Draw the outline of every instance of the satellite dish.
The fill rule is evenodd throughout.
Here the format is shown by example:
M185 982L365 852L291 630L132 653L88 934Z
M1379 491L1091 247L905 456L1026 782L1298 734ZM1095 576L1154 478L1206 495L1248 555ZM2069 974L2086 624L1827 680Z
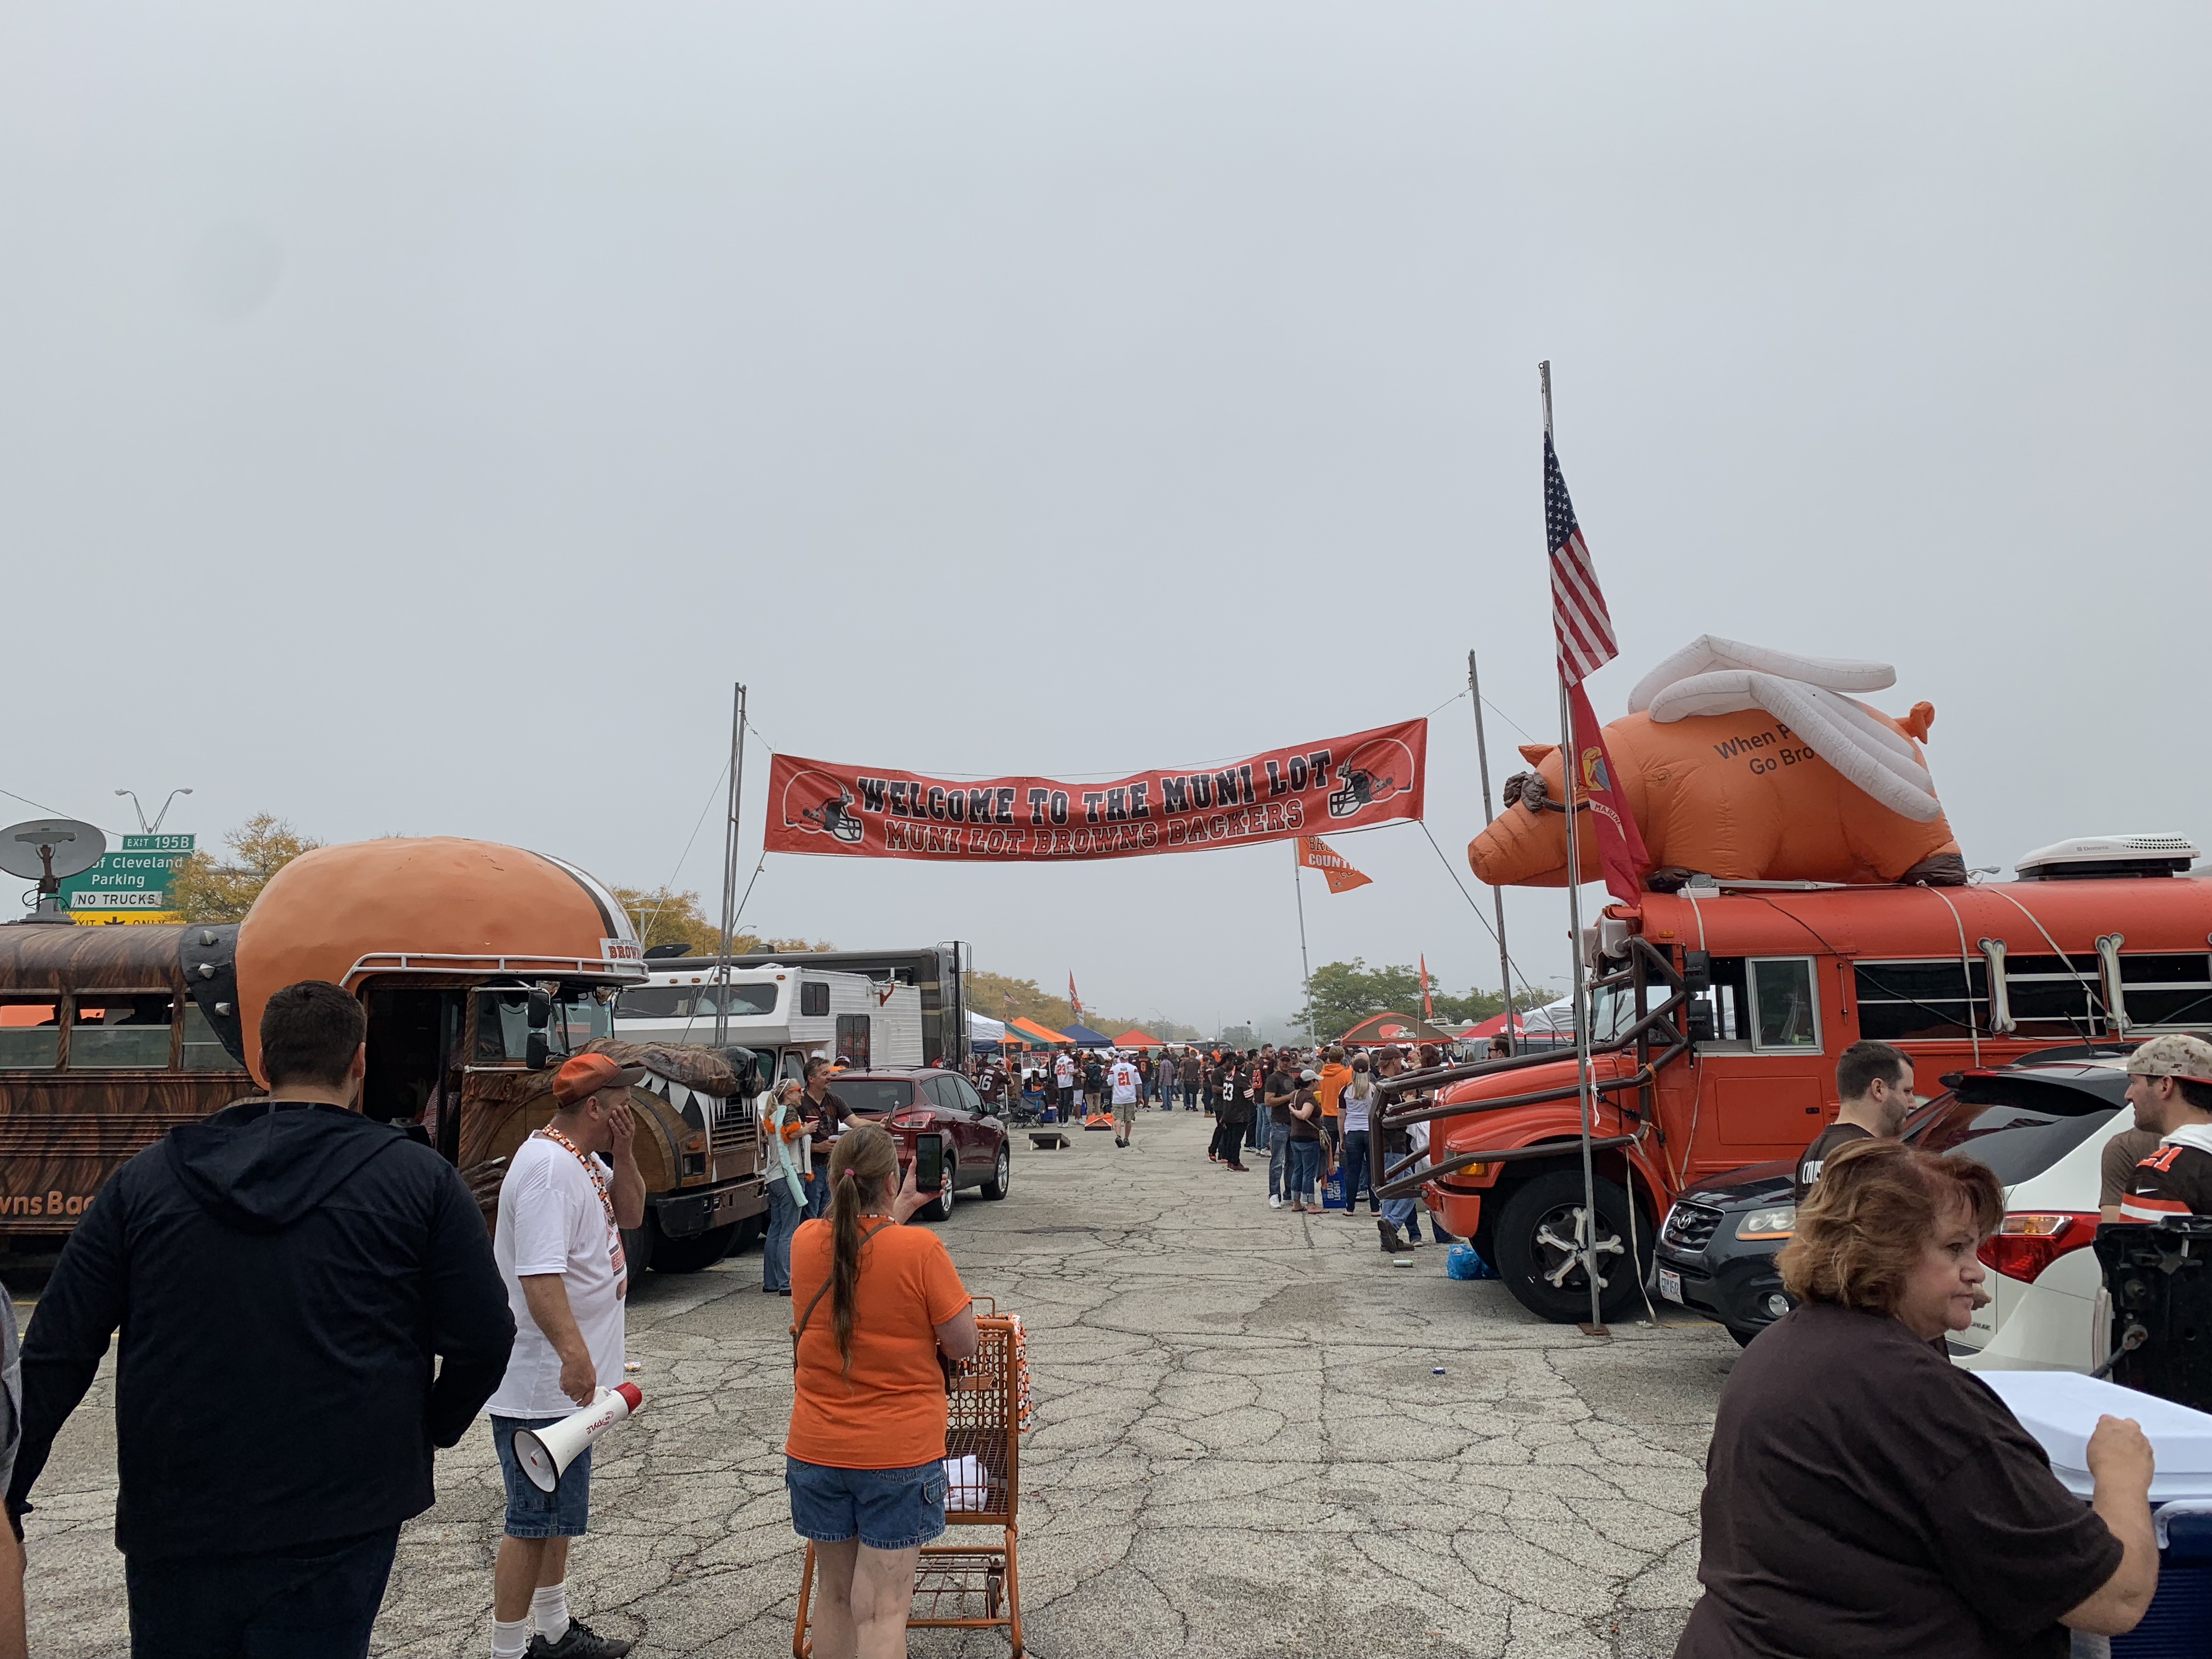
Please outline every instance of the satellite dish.
M43 881L76 876L90 869L106 852L105 833L88 823L65 819L45 819L27 822L0 830L0 870L16 877Z

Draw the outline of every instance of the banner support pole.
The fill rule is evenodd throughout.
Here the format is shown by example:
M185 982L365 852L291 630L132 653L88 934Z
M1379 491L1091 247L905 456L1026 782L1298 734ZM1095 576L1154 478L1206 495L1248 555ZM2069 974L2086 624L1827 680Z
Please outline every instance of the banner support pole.
M735 888L744 761L744 739L746 724L747 687L740 682L734 688L730 790L726 822L723 890L719 943L714 1045L718 1050L726 1045L728 1032L728 990L737 897Z
M1310 1046L1318 1047L1311 998L1310 957L1308 951L1303 908L1302 856L1303 837L1292 839L1294 886L1300 938L1302 968Z
M1579 893L1580 879L1577 788L1577 761L1567 683L1563 664L1558 678L1561 738L1559 745L1567 842L1566 884L1569 904L1572 1011L1575 1024L1580 1129L1580 1158L1586 1206L1581 1231L1584 1271L1589 1295L1589 1321L1583 1328L1587 1335L1607 1334L1602 1318L1595 1243L1598 1213L1595 1200L1592 1139L1593 1103L1591 1040L1583 979ZM1547 360L1539 366L1546 440L1553 437L1550 367Z
M1496 919L1496 938L1498 945L1502 985L1505 1003L1505 1033L1509 1054L1520 1053L1516 1030L1517 1018L1506 931L1502 887L1492 887ZM1468 649L1468 677L1478 738L1478 757L1485 823L1490 823L1495 817L1486 755L1486 736L1480 691L1476 651Z

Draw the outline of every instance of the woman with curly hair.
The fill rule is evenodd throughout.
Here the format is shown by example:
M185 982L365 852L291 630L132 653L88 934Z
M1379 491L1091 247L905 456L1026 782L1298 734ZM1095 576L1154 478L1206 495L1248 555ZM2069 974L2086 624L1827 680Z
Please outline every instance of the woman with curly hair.
M1945 1334L1965 1328L1984 1297L1978 1249L2002 1218L2002 1195L1994 1174L1975 1161L1869 1139L1831 1154L1778 1263L1797 1307L1748 1346L1723 1389L1701 1506L1700 1599L1676 1648L1677 1659L1827 1654L1990 1659L2068 1654L2070 1630L2110 1637L2133 1629L2156 1589L2157 1557L2148 1501L2152 1450L2133 1420L2104 1417L2087 1446L2095 1498L2086 1504L2057 1480L2041 1449L1985 1383L1948 1360Z

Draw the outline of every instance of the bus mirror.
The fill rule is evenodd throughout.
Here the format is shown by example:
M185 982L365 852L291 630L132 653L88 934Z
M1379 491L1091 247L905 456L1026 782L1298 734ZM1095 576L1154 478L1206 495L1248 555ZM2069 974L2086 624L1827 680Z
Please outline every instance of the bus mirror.
M546 1032L542 1028L528 1031L526 1044L526 1067L532 1071L544 1071L550 1065L550 1048Z
M1716 1028L1713 1007L1710 1002L1694 1000L1686 1007L1687 1036L1692 1042L1715 1041Z
M741 1097L749 1097L759 1093L763 1085L763 1069L760 1057L752 1051L743 1047L731 1046L722 1049L723 1055L732 1066L737 1079L737 1094Z
M1702 949L1685 951L1683 970L1684 988L1693 995L1709 991L1711 988L1711 960L1709 952Z
M532 990L528 994L526 1026L532 1032L544 1032L550 1024L552 1006L550 997L541 990Z

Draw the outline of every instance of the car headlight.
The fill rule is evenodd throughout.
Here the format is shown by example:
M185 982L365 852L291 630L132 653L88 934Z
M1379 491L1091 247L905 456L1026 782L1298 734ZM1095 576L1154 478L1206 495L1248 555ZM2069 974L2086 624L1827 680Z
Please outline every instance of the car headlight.
M1740 1239L1769 1239L1791 1237L1794 1233L1795 1206L1793 1203L1758 1209L1741 1218L1735 1226L1735 1236Z

